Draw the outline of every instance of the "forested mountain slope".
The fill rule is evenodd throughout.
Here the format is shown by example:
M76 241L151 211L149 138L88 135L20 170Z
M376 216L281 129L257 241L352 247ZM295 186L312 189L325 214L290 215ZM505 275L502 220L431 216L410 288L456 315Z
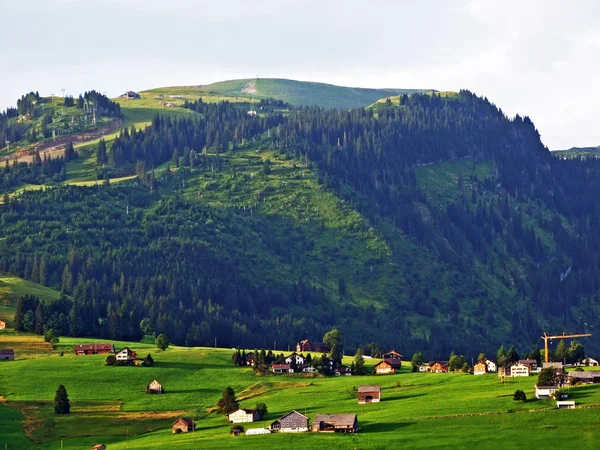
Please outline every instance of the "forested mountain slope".
M295 108L277 101L263 100L258 117L232 103L185 102L195 114L181 119L155 118L147 130L126 130L97 161L106 176L137 174L136 182L89 188L64 186L41 192L28 192L1 205L0 269L58 289L73 297L43 306L43 321L66 334L131 339L141 336L140 321L168 334L175 343L232 346L269 346L274 341L292 343L304 337L320 338L325 330L337 325L344 332L348 349L372 341L410 353L421 348L429 358L443 358L452 350L467 354L493 350L501 344L536 345L542 330L590 332L600 323L598 307L600 243L597 231L600 212L595 196L599 182L600 162L552 158L528 117L509 119L489 101L464 90L455 96L411 95L365 109L325 110L315 107ZM37 309L37 304L21 305L24 311Z

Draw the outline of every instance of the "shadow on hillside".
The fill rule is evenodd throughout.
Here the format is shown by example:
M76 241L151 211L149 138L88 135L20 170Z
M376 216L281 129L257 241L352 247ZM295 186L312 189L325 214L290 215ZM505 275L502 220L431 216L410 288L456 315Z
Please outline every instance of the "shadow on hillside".
M191 362L187 363L183 362L155 362L154 367L169 368L188 370L198 370L202 368L207 368L212 366L195 362ZM213 366L216 367L218 366Z
M178 394L197 393L206 393L214 395L214 390L212 389L208 389L198 388L196 389L178 389L165 391L165 394Z
M381 401L382 402L392 401L397 400L404 400L406 399L420 397L428 395L427 393L418 393L416 394L402 394L387 396L382 396Z
M415 422L368 422L363 421L359 422L360 432L393 432L400 431L401 429L415 424Z

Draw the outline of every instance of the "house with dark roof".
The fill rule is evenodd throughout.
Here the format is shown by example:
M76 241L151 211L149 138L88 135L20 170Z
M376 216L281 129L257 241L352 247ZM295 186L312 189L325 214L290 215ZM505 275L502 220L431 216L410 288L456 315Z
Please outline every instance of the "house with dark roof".
M381 394L381 387L378 385L364 385L358 387L358 404L362 404L380 402Z
M354 433L358 431L358 422L356 414L317 414L313 422L312 427L312 432L327 432L350 433Z
M279 419L280 423L280 432L285 433L301 432L305 432L310 431L310 421L308 417L294 410L292 410L284 415Z
M430 368L430 372L440 373L444 373L448 371L448 361L431 361L429 364Z
M115 349L114 344L108 343L95 343L91 344L82 344L74 346L74 353L77 355L106 354L115 353Z
M386 374L391 374L395 373L395 370L390 363L384 360L379 363L375 366L375 372L377 375Z
M307 352L326 353L330 352L331 348L321 342L311 342L308 338L297 343L296 348L296 352L299 353Z
M172 433L185 433L190 432L195 430L196 424L192 419L188 418L180 418L172 424Z
M396 353L395 349L392 349L392 350L382 355L383 359L399 359L399 360L403 359L403 356L397 352Z

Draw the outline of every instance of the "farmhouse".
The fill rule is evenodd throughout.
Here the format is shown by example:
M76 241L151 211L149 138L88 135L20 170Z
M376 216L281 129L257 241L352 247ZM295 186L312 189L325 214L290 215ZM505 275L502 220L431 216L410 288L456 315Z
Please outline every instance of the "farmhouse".
M350 433L354 433L358 431L358 423L356 414L317 414L311 428L313 432L331 432Z
M0 349L0 360L14 360L14 350L12 349Z
M119 98L134 99L140 99L141 97L139 94L133 91L128 91L123 94L119 96Z
M431 372L440 373L444 373L448 371L448 361L433 361L429 363L430 368L429 371Z
M296 346L296 352L299 353L308 352L327 353L331 350L329 347L321 342L312 342L307 339L299 342Z
M164 390L161 384L160 385L156 379L155 379L148 385L146 389L146 393L160 394L164 393Z
M392 349L390 352L383 354L383 358L384 360L389 359L396 359L400 360L403 359L403 356L397 352L396 353L395 349Z
M401 359L397 358L384 358L383 361L384 361L390 365L395 370L400 370L402 362L401 363Z
M537 369L537 361L534 359L527 359L525 360L519 360L518 363L520 365L528 366L531 373L532 370L533 371Z
M535 391L535 395L537 399L547 399L551 397L559 388L558 386L538 386L536 385Z
M358 404L374 403L379 402L381 397L380 394L381 389L379 385L364 385L358 387Z
M256 410L250 409L243 409L241 408L233 412L228 415L228 420L232 423L238 423L255 422L260 420L261 418L260 414Z
M576 365L587 366L597 366L599 365L598 360L597 360L593 358L587 357L584 359L578 364ZM2 328L2 324L0 321L0 329Z
M93 344L82 344L74 346L74 354L79 355L102 354L115 353L115 349L114 344L100 343L95 343Z
M306 415L301 414L294 410L293 410L283 415L280 419L280 432L306 432L310 430L309 425L309 419Z
M294 373L294 370L292 369L290 364L274 364L273 363L272 368L273 373Z
M190 432L195 430L196 425L194 421L188 418L180 418L172 424L172 433L185 433Z
M510 377L526 377L530 375L530 367L527 365L517 364L510 367Z
M391 374L395 373L395 369L386 361L382 361L375 366L375 370L376 374Z
M5 329L6 327L6 322L0 320L0 329Z
M490 372L496 372L497 370L497 366L495 362L491 360L487 359L486 358L485 363L487 366L487 371Z
M106 445L102 444L97 444L91 449L94 450L106 450Z
M298 354L295 352L285 358L284 361L287 364L291 364L294 359L297 365L301 365L305 364L305 359L303 355Z
M474 375L479 375L486 374L488 371L488 367L486 363L484 362L479 362L473 366L473 371Z
M116 360L119 361L134 361L137 357L137 356L136 352L126 347L118 352L116 355Z

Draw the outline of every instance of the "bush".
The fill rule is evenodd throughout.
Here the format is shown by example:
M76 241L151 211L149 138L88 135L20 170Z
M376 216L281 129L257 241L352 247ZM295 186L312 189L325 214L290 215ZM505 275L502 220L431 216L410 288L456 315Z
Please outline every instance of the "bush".
M111 365L109 366L115 365L117 361L115 355L109 355L105 360L105 365Z
M513 400L521 403L525 402L527 399L526 400L526 395L523 390L518 389L518 390L515 391L513 395Z

